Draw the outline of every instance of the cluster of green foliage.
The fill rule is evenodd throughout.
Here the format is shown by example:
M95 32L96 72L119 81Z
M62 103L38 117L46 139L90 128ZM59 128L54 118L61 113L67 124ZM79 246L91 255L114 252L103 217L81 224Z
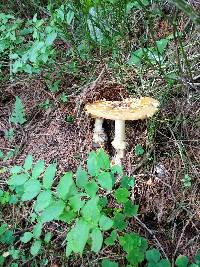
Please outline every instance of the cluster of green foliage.
M66 172L59 180L56 177L57 168L56 163L52 163L46 169L44 160L38 160L34 165L32 156L28 155L24 162L23 166L14 165L9 171L10 175L7 183L9 187L9 191L0 190L0 201L1 205L18 205L23 206L26 202L30 207L30 212L27 226L32 230L22 233L19 241L23 244L30 243L30 256L34 257L42 253L45 246L51 242L52 236L51 232L44 233L44 228L45 224L55 221L59 221L67 225L68 230L64 244L66 245L65 256L69 258L72 253L83 255L86 251L90 250L94 253L98 253L102 250L104 246L114 246L118 244L126 257L127 265L135 267L146 260L147 262L146 266L169 267L171 266L169 259L162 259L159 250L149 248L147 240L134 232L127 231L128 222L130 218L137 216L138 208L131 199L132 192L134 188L134 177L129 177L123 174L122 168L116 165L111 167L108 155L101 149L96 152L92 151L89 155L87 161L87 171L80 165L75 174L71 172ZM22 261L26 258L24 254L15 248L15 237L14 230L5 223L0 225L0 243L7 245L8 254L5 253L5 249L1 252L0 261L2 265L7 256L12 257L13 263L17 264L17 260ZM199 266L200 260L200 254L198 253L195 259L195 263L188 265L188 258L180 255L176 261L176 266L180 267L184 267L188 266L192 267ZM104 259L101 264L103 266L118 266L117 262ZM114 208L109 208L109 199L114 198ZM117 186L116 180L120 175L120 182Z

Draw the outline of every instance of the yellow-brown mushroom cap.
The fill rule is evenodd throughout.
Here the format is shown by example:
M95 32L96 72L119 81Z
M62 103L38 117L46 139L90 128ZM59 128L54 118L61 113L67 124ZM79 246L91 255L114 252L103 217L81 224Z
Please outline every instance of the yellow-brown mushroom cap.
M139 99L133 98L129 98L122 101L97 101L86 105L86 112L95 118L103 118L113 120L135 120L144 119L153 116L156 111L158 110L159 102L156 100L152 98L148 97L143 97Z

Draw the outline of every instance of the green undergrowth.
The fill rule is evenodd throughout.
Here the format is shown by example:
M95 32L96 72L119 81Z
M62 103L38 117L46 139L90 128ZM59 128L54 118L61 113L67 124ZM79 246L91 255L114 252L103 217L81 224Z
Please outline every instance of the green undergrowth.
M139 206L135 204L132 198L135 182L135 178L126 176L120 166L110 166L109 156L101 149L96 152L92 151L88 156L86 169L80 165L74 175L72 172L67 172L57 178L57 164L53 163L45 167L45 162L41 159L34 164L31 154L27 156L23 165L21 166L16 165L8 169L1 169L1 175L6 173L8 174L7 185L7 190L0 189L0 202L2 210L0 229L0 235L1 251L0 262L1 266L20 266L33 259L39 257L41 262L48 264L48 255L45 259L42 256L50 245L56 248L55 237L53 232L45 230L56 222L59 227L64 234L60 245L62 247L63 259L70 261L73 255L78 255L84 258L88 252L96 254L99 266L122 266L114 259L107 258L98 261L98 257L102 258L104 250L113 248L118 245L121 254L125 257L123 266L138 266L142 263L149 267L166 267L171 266L170 260L164 258L156 247L154 248L148 244L148 240L137 233L130 230L129 225L130 220L137 217ZM14 217L7 222L4 218L2 211L5 209L21 209L26 206L26 228L21 231L17 231L20 227L20 221L16 222ZM188 257L179 255L176 260L175 264L179 267L191 267L200 266L200 256L198 252L194 263L189 264ZM112 209L109 205L112 200Z

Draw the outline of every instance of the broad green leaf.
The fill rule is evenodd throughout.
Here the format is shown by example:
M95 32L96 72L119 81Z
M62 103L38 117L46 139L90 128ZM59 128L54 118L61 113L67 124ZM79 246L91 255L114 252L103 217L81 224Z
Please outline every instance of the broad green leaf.
M96 196L96 194L98 190L98 186L96 182L94 181L90 181L92 182L88 182L85 187L85 191L91 198Z
M104 239L106 240L104 241L107 246L113 246L115 242L117 239L117 231L115 230L113 230L108 238Z
M37 161L37 162L33 168L32 173L32 178L36 179L41 175L44 170L44 166L45 164L44 160L41 160Z
M0 227L0 236L7 230L8 226L5 222L4 225L3 223Z
M78 253L82 255L84 248L89 237L89 232L90 228L88 224L88 223L81 219L79 220L78 220L75 226L71 229L67 235L67 251L66 253L68 257L70 253L70 251L77 253Z
M111 261L108 259L103 259L102 261L102 265L100 266L105 267L118 267L119 266L118 263L114 262L115 261Z
M24 192L22 196L22 201L29 201L31 200L38 195L41 189L41 185L39 181L35 179L31 179L25 183L24 186Z
M98 165L101 169L105 170L109 170L110 168L110 161L108 156L103 149L99 149L97 153L97 157Z
M49 233L46 233L44 239L45 243L49 243L52 237L52 233L51 232L47 232Z
M118 203L126 203L128 200L129 195L130 197L130 192L125 188L119 188L115 191L114 195Z
M128 60L128 64L131 65L140 65L144 56L144 52L142 48L141 48L137 50L132 53L130 59Z
M72 210L64 210L62 214L59 216L59 220L60 220L66 223L70 223L77 217L77 213Z
M124 214L128 217L136 216L138 211L138 207L139 207L138 205L134 205L129 199L124 205Z
M23 167L26 171L27 171L31 170L33 162L33 160L32 155L28 155L25 160Z
M102 246L103 241L103 237L101 231L97 228L95 229L93 229L90 235L92 240L92 245L91 250L96 253L99 252Z
M16 166L14 166L10 169L10 173L13 174L20 174L23 170L24 169L20 166L14 165Z
M98 182L102 188L106 189L110 191L112 190L112 178L110 173L108 172L103 172L99 174L98 177Z
M67 19L66 17L67 21L67 24L70 25L71 25L71 23L74 17L74 12L71 10L70 9L67 13Z
M144 150L140 144L137 144L135 147L135 155L138 156L142 156L143 155L145 151Z
M38 239L41 235L42 229L42 225L43 227L42 222L41 224L40 222L36 224L33 229L33 234L34 238Z
M70 198L69 199L69 203L70 203L73 210L74 211L76 212L80 210L83 206L85 202L81 200L81 196L80 195L76 195Z
M31 232L25 232L23 236L20 238L21 242L26 243L27 243L32 239L33 235Z
M31 247L30 251L31 253L31 255L35 256L39 253L41 246L42 241L41 240L38 240L34 241L34 242Z
M113 227L119 229L121 231L123 230L127 227L127 223L123 220L125 220L125 215L121 214L122 213L117 213L114 217L114 222Z
M95 197L87 201L83 208L81 209L81 213L83 217L85 220L86 221L95 226L97 225L100 218L100 211L98 207L98 202L99 198L97 197Z
M81 168L83 167L79 166L76 173L76 183L79 188L83 189L86 185L88 182L88 176L86 171Z
M10 121L16 124L21 124L21 125L25 123L26 122L25 113L25 109L23 104L21 100L18 96L16 96L15 105L14 104L14 109L10 118Z
M51 191L42 191L38 196L36 202L34 206L34 210L37 212L39 212L43 210L47 207L48 207L51 202L52 198L52 194Z
M196 253L195 258L196 263L199 264L200 264L200 251L199 249Z
M104 215L101 215L99 222L99 225L102 230L105 231L109 230L113 225L113 221L108 217Z
M161 257L161 255L158 249L153 249L146 251L146 258L148 262L153 262L155 264L159 262Z
M188 258L186 256L180 255L179 255L176 260L175 263L177 267L187 267L188 265Z
M22 185L29 179L29 175L25 173L23 173L21 174L13 175L9 178L8 183L8 185L14 186L18 186Z
M167 39L161 39L157 41L156 42L156 43L158 50L161 55L163 54L168 44L169 40Z
M123 176L121 180L121 182L120 187L128 189L131 187L133 188L135 184L135 178L134 177L130 177L130 178L127 176Z
M54 177L55 179L57 165L55 164L50 164L46 169L44 173L43 180L43 185L45 189L50 189L53 183Z
M99 173L100 168L99 167L98 163L97 154L93 151L91 152L90 152L88 157L87 162L88 173L92 176L97 176Z
M42 223L49 222L53 220L58 220L59 217L62 213L64 209L65 205L63 201L61 200L57 200L59 201L55 201L50 204L42 213L41 217L41 221Z
M61 178L59 182L56 190L59 197L63 199L64 201L65 199L66 201L68 194L69 196L70 190L74 184L74 182L72 176L72 172L68 172L62 177Z
M171 267L171 264L169 260L165 259L161 259L157 265L157 267ZM197 266L192 266L195 267L199 267ZM191 265L190 267L192 267Z
M57 36L57 33L56 32L52 32L48 34L46 40L46 44L49 46L51 46L55 40Z

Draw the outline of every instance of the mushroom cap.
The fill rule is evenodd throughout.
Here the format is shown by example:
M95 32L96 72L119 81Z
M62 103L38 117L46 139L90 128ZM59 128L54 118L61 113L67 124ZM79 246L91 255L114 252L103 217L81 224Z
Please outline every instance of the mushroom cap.
M135 98L129 98L125 99L122 101L107 101L103 100L94 102L86 105L86 112L95 118L103 118L113 120L135 120L144 119L153 116L156 111L158 110L159 102L156 100L152 98L148 97L143 97L139 99Z

